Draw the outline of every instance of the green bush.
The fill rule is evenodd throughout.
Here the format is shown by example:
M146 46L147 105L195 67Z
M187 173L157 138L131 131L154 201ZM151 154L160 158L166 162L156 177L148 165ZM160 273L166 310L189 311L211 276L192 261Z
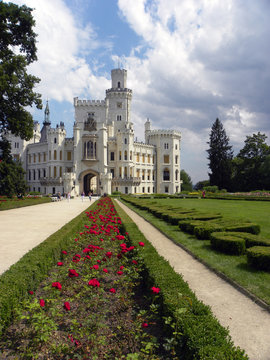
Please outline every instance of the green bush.
M212 247L216 250L229 254L235 255L239 255L244 254L246 250L245 243L245 239L232 235L234 234L229 234L225 232L215 232L213 233L212 233L210 238L211 244Z
M260 230L260 226L258 224L250 223L246 222L248 223L241 223L237 225L227 226L223 229L226 231L237 232L245 232L253 234L259 234Z
M227 232L227 234L231 234L233 235L244 239L246 244L246 248L249 248L255 246L270 246L270 239L264 237L249 233L243 232Z
M121 208L115 204L118 213L122 219L123 225L134 245L141 241L145 243L144 251L141 254L145 267L144 271L147 289L153 286L157 286L161 289L162 303L162 312L160 316L171 317L175 323L175 328L181 335L177 343L178 349L183 359L210 360L247 360L247 356L243 354L245 352L234 346L229 335L228 330L222 327L212 313L210 308L197 299L195 295L190 289L187 283L171 268L166 260L158 254L156 250L138 229L138 228Z
M270 247L262 246L255 246L248 249L247 250L247 260L249 265L256 268L256 269L270 271Z
M204 221L189 219L191 220L183 220L178 222L178 224L180 228L183 232L188 232L186 233L194 234L194 229L198 226L203 226Z
M221 231L223 231L224 228L223 225L215 222L206 221L206 222L199 224L194 228L194 234L198 239L203 240L209 240L211 235L211 233Z

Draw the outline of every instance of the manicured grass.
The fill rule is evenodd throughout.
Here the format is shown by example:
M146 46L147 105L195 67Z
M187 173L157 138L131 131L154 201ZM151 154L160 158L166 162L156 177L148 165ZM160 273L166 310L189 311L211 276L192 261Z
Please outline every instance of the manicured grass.
M172 225L156 217L149 212L135 207L130 204L125 202L125 204L137 212L156 227L177 243L179 243L192 252L196 256L204 261L212 268L218 270L261 299L270 305L270 273L256 270L247 265L247 259L246 255L236 256L223 254L212 249L209 240L203 241L196 238L181 231L178 226ZM220 212L225 217L236 217L248 219L260 224L262 229L261 233L266 236L270 234L269 224L265 230L267 211L269 215L270 204L266 203L250 203L239 201L208 200L192 199L186 199L182 200L174 199L156 199L155 201L161 206L166 205L177 206L187 208L195 208L198 210L203 210ZM255 213L261 208L260 214ZM153 203L153 198L148 201Z
M39 197L35 198L26 198L22 199L12 198L13 199L0 198L0 211L13 209L15 208L19 208L27 206L37 205L39 204L51 202L51 198L49 197Z
M269 220L270 208L270 202L235 200L237 201L229 200L221 200L209 199L151 199L151 201L155 201L157 204L164 205L169 205L175 207L181 207L189 209L195 209L200 211L215 212L221 213L225 217L232 217L246 219L250 220L251 222L258 223L261 227L261 235L270 237L270 224Z

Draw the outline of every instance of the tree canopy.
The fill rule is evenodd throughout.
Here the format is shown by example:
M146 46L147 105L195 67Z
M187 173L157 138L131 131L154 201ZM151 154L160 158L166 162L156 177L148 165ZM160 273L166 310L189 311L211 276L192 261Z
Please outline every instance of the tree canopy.
M217 185L220 189L225 188L227 189L230 188L231 172L231 162L233 155L232 146L229 145L229 139L226 134L226 132L220 120L217 118L213 124L211 129L210 138L209 142L206 142L209 144L208 155L209 164L208 165L211 172L209 175L210 181L210 185Z
M33 132L33 120L32 116L24 107L35 105L38 109L42 109L41 95L34 91L35 85L40 81L38 78L27 73L27 66L37 59L36 52L36 35L33 30L35 22L31 14L32 10L24 5L20 6L10 3L0 2L0 98L0 132L10 131L15 135L27 140L31 139Z
M192 191L193 186L192 184L191 177L187 174L185 170L182 169L180 173L180 177L182 181L181 190L184 191Z

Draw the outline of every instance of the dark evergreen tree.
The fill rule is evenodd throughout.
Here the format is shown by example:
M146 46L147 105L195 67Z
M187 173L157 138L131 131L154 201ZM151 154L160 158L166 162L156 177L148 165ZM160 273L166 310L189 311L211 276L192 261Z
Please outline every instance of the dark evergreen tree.
M42 108L41 95L34 92L35 85L40 81L38 78L27 73L27 69L28 65L37 59L36 54L36 35L33 31L34 21L31 12L33 10L23 5L21 7L12 3L0 2L0 99L0 134L10 130L15 135L27 140L31 138L33 134L33 117L24 107L36 105L40 109Z
M210 135L209 147L208 151L209 169L212 171L209 173L210 183L211 186L215 185L219 187L219 189L231 189L231 163L233 156L232 146L229 145L229 139L226 134L226 132L220 120L217 118L212 127Z
M180 175L180 177L182 181L181 190L184 191L192 191L193 186L192 185L191 177L187 174L185 170L181 170Z

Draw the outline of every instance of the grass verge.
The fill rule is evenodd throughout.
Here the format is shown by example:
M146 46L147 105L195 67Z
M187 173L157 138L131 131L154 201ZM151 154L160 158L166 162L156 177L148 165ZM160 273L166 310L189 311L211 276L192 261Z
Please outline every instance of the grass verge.
M36 197L38 198L34 198L14 199L0 199L0 211L8 210L18 208L35 205L51 202L51 198L49 197Z
M187 249L195 256L207 264L209 267L222 273L259 298L269 305L270 305L270 273L265 271L254 269L247 264L247 259L246 255L234 256L221 253L212 249L211 247L210 240L199 240L193 236L182 232L177 225L173 225L156 217L148 211L136 208L136 207L127 202L123 201L126 205L136 212L175 242ZM160 207L170 204L170 205L176 207L184 207L185 203L180 200L169 199L163 200L157 200ZM225 212L221 207L217 207L209 208L208 206L207 211L214 211ZM195 200L190 203L189 208L194 208L198 202ZM203 206L196 208L196 210L203 210ZM198 200L200 203L205 204L203 199L202 201ZM223 200L217 200L220 205ZM268 205L268 203L259 203L263 205ZM247 203L251 205L255 203ZM257 222L257 218L253 220ZM227 208L226 212L230 210ZM154 200L148 200L152 202Z

